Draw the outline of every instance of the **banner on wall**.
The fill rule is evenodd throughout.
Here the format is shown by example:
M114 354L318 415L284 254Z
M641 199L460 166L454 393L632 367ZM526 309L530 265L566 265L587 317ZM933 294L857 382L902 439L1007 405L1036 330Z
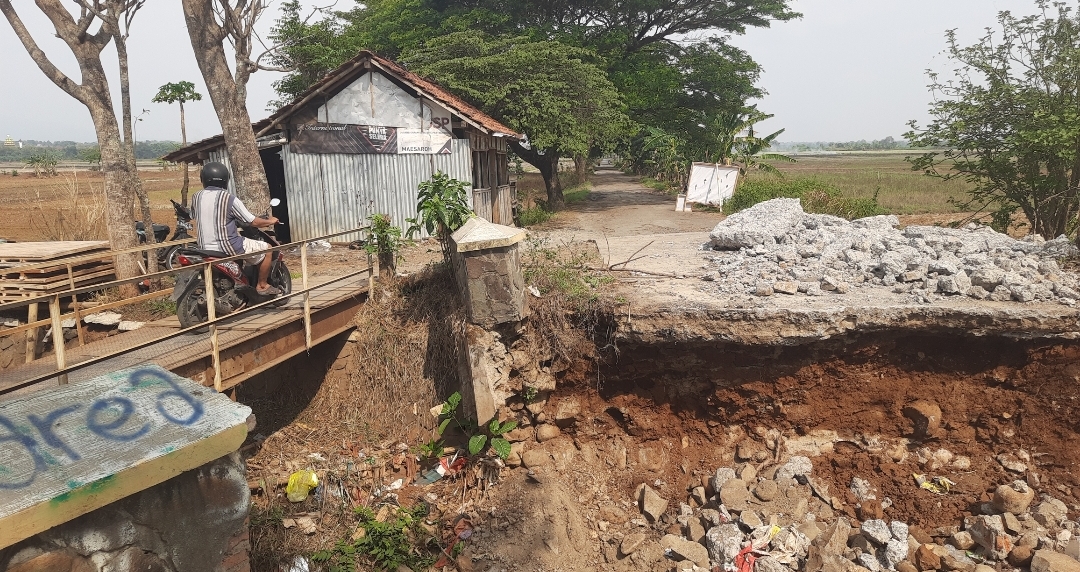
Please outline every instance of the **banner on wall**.
M293 152L303 154L451 154L452 133L441 130L408 129L393 127L327 123L297 125L290 144Z
M397 128L391 127L341 124L306 124L296 126L290 145L293 152L304 154L396 154L398 150L398 139Z

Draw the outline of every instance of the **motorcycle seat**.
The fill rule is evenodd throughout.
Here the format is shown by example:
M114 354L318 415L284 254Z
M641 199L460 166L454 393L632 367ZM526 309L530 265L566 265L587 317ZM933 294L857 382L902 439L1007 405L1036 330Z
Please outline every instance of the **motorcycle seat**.
M215 258L225 258L231 255L227 253L218 251L195 249L184 249L180 250L180 254L191 254L204 257Z

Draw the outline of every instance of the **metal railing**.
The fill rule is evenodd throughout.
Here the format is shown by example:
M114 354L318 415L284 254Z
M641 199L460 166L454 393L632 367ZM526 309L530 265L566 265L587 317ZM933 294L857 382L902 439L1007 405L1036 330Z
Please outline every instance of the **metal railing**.
M145 274L140 276L80 287L8 303L0 304L0 312L27 306L48 303L50 319L33 322L0 331L0 338L51 324L56 366L56 370L28 378L0 389L1 395L57 377L60 384L67 384L67 374L82 368L186 334L209 328L215 390L222 391L220 347L218 341L218 323L296 296L303 296L303 316L306 350L312 349L310 292L367 273L369 293L373 287L374 269L371 253L367 254L368 266L313 286L309 286L308 265L308 244L367 230L367 225L314 238L273 246L261 252L266 253L299 247L300 253L302 288L260 303L248 306L220 317L216 315L212 272L207 271L212 264L241 260L253 255L248 253L201 262L174 269ZM66 362L62 323L65 317L74 317L79 331L80 343L84 343L81 328L82 317L77 299L79 295L162 278L166 276L200 270L205 285L208 320L199 324L141 342L121 350L90 358L70 366ZM141 302L169 295L174 291L170 288L139 296L96 306L95 312ZM107 258L170 246L184 241L150 245L77 258L84 261ZM60 300L69 296L72 300L73 313L62 315ZM36 263L0 270L5 274L43 265Z

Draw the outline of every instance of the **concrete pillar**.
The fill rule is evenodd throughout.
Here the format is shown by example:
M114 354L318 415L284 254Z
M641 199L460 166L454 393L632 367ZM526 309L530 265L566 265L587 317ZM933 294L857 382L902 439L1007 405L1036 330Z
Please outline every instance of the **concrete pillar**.
M496 415L499 408L510 394L505 387L497 362L504 357L505 349L500 341L501 336L496 330L513 330L526 316L526 294L518 247L525 236L525 230L496 224L474 216L452 236L456 280L466 306L468 320L463 337L459 341L459 375L466 414L474 417L483 425Z
M525 291L518 246L525 236L525 230L492 223L475 216L452 235L455 254L455 271L458 285L464 299L469 322L490 329L501 324L521 321L525 316Z

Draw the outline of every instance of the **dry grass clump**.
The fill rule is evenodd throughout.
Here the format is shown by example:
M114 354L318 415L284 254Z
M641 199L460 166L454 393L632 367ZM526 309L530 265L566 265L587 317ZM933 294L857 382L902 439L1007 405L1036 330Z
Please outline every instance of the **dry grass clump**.
M374 298L363 305L354 318L355 330L338 355L320 358L314 352L305 369L279 373L287 379L282 388L251 405L260 407L260 429L271 433L248 461L249 479L262 484L262 491L254 499L250 527L252 569L273 570L296 555L306 555L333 547L340 540L349 538L358 524L353 507L367 504L373 488L396 478L408 450L432 438L435 419L427 412L452 392L457 378L456 333L464 328L465 313L448 269L440 263L389 284L377 285ZM291 472L306 468L316 469L325 487L322 497L295 504L286 501L282 487ZM283 527L282 520L306 514L318 514L318 531L311 535Z
M438 263L388 286L376 287L378 291L374 301L364 304L354 318L353 349L344 364L338 363L307 410L312 421L331 426L350 435L360 432L380 438L403 438L408 431L411 437L434 427L434 419L426 412L452 391L457 379L456 333L462 330L465 319L464 308L454 286L453 277L444 265Z
M41 206L49 202L37 191L37 199L30 213L31 224L45 240L53 241L76 240L99 240L107 237L105 214L106 205L103 189L95 189L87 182L86 189L80 184L77 173L73 172L70 176L65 174L63 181L55 185L54 189L59 205L54 208Z

